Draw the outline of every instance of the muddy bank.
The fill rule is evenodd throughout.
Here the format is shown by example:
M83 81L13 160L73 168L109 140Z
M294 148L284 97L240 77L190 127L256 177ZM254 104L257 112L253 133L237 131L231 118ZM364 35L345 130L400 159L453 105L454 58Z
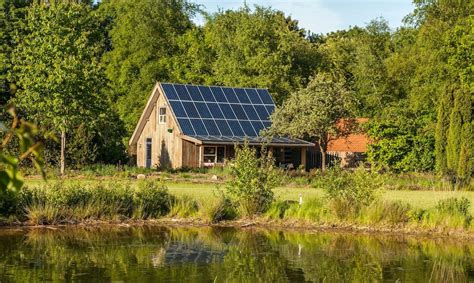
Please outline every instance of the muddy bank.
M89 220L81 222L63 222L45 225L39 225L26 222L21 222L17 221L0 223L0 229L4 230L15 229L48 229L52 230L59 229L66 227L106 227L115 226L119 227L150 226L189 227L222 227L243 229L250 230L275 230L309 232L330 232L351 233L372 235L401 235L434 238L454 238L462 240L474 240L474 231L458 230L450 230L399 227L379 226L364 226L360 225L336 223L332 224L317 224L309 222L299 221L268 221L264 219L243 219L228 221L222 221L218 223L211 223L199 219L159 218L161 219L137 220L129 219L105 221L93 220Z

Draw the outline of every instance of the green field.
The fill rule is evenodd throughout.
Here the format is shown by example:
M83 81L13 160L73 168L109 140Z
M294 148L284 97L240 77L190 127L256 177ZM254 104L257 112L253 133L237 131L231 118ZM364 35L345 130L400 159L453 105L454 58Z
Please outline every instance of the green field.
M431 208L441 199L452 197L465 197L474 203L474 192L470 191L452 191L430 190L415 191L403 190L386 190L381 192L382 199L389 200L398 200L409 203L416 208ZM164 182L168 188L170 193L178 196L187 195L203 203L207 200L216 197L217 188L224 190L225 184L200 183L184 182ZM274 189L276 197L283 200L298 200L300 193L304 200L317 197L325 196L322 190L310 187L294 186L284 186ZM68 180L65 182L80 182L85 184L89 183L104 182L110 182L110 180L90 179L82 179L78 180ZM36 186L45 182L34 178L26 181L26 186ZM470 210L474 215L474 206L470 206ZM120 182L121 179L114 179L114 182ZM56 180L50 180L47 182L56 182ZM124 182L128 181L123 179Z

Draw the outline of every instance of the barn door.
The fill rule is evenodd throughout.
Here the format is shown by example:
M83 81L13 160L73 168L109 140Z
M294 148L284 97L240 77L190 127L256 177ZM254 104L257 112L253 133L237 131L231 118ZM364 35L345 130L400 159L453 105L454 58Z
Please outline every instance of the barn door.
M148 168L151 168L152 164L152 140L151 138L147 138L146 141L146 162L145 166Z

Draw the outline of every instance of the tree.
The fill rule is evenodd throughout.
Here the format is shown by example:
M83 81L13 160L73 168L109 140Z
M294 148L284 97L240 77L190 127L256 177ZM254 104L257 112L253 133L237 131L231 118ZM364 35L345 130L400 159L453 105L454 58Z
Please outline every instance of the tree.
M346 125L341 127L338 123L344 119L350 121L353 100L350 93L346 88L344 82L336 79L331 75L320 73L313 78L306 88L294 93L285 101L281 107L277 107L275 111L271 116L272 125L268 134L279 135L286 135L295 138L305 138L317 143L322 154L322 169L325 170L326 166L326 155L328 142L333 138L336 138L347 133L351 129L350 122Z
M426 122L427 113L415 111L406 106L408 104L406 100L401 100L396 104L393 103L379 112L376 117L372 118L366 126L367 133L371 141L367 151L368 160L374 169L396 172L425 171L431 171L434 167L434 141L433 128L432 124Z
M14 94L16 90L16 83L7 79L7 74L12 71L11 53L15 48L17 44L14 36L18 37L24 34L24 31L20 28L21 24L25 17L27 7L31 4L31 0L0 0L0 80L0 107L4 106Z
M474 91L474 81L471 63L472 59L472 51L474 48L474 37L472 33L472 29L474 22L473 18L462 18L457 21L455 26L445 34L444 54L446 55L446 61L447 79L438 109L437 134L436 152L437 156L437 168L440 173L444 175L450 175L456 177L456 183L462 185L468 181L474 172L474 162L473 129L474 125L472 112L474 100L472 94Z
M34 4L29 8L24 27L27 35L17 39L18 44L12 54L13 70L9 75L18 82L19 88L14 99L19 109L25 113L31 119L47 130L53 130L61 135L61 173L64 174L65 164L66 132L82 123L92 123L105 105L101 93L105 80L99 62L103 41L100 30L100 21L89 5L72 3L59 3L55 5Z
M258 6L252 11L247 5L237 10L221 11L210 16L204 27L204 43L215 59L211 62L212 76L213 83L221 85L249 87L261 87L268 88L278 103L282 102L290 92L307 84L309 78L318 62L317 51L307 38L304 30L298 27L297 22L285 16L283 12Z
M353 27L348 30L339 31L330 33L323 37L317 45L318 50L322 59L317 70L331 73L335 76L345 80L347 88L353 91L354 96L358 99L358 104L355 110L358 116L367 117L372 117L380 110L390 103L399 100L401 95L397 85L393 78L389 74L387 65L385 62L392 53L391 31L386 20L382 18L370 21L365 27Z
M112 49L105 54L103 62L106 68L106 74L110 82L111 90L109 94L110 99L116 102L116 109L130 136L142 112L148 96L156 81L171 81L170 73L173 66L173 57L178 51L178 41L180 36L193 27L190 17L195 13L197 7L186 0L139 0L135 1L121 0L110 0L101 2L100 9L101 13L110 18L109 35Z

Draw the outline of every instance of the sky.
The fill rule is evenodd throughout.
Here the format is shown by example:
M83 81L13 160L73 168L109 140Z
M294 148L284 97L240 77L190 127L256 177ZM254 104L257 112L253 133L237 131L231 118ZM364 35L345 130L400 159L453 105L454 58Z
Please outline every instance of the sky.
M275 9L283 11L286 14L299 21L299 26L314 33L325 33L348 28L351 26L363 26L371 20L381 16L389 22L390 27L394 29L400 26L403 18L413 10L412 0L285 0L246 0L247 4L252 7L256 4L263 6L270 6ZM237 9L243 5L244 0L193 0L194 3L203 5L204 9L209 12L216 12L220 8L225 10L230 9ZM203 24L203 18L198 16L195 20L196 23Z

